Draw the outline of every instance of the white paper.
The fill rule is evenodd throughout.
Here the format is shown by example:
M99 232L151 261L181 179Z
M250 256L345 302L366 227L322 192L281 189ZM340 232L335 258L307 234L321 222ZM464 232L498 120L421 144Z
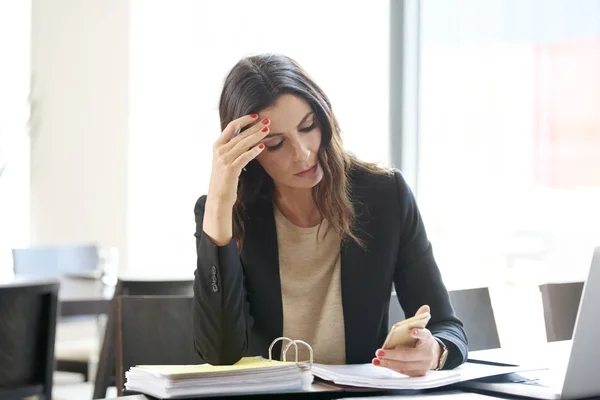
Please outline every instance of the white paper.
M312 371L314 375L322 379L341 385L376 388L395 389L424 389L438 387L460 382L460 374L456 371L429 371L424 377L409 377L386 368L375 366L371 364L343 365L333 365L313 364Z
M461 374L460 381L462 382L486 377L499 375L517 372L530 370L530 368L515 366L517 367L509 366L500 366L467 362L454 370Z
M380 367L368 363L355 365L333 365L313 364L312 370L314 375L322 379L341 385L376 388L403 390L426 389L444 386L465 381L526 370L521 367L509 367L470 363L466 363L454 370L430 371L423 377L409 377L386 368Z

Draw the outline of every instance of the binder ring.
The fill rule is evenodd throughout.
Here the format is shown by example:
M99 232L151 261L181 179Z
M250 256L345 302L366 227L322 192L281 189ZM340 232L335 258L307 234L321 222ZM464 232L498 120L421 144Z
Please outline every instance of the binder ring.
M295 362L299 364L298 355L298 343L305 345L309 350L310 357L309 362L311 368L314 361L314 356L312 347L304 341L300 340L292 340L286 337L279 337L272 342L269 348L269 360L272 361L272 349L277 342L280 341L286 340L289 342L283 350L282 352L283 356L283 361L286 362L287 360L287 352L292 345L294 346L296 351L295 354Z
M292 344L296 347L296 357L295 362L298 363L298 354L297 343L299 343L305 345L309 350L309 363L312 368L313 360L314 360L313 351L312 347L307 343L305 341L299 340L294 340L285 347L284 352L284 362L285 360L286 354Z
M297 344L292 339L285 337L279 337L272 342L269 348L269 360L272 361L272 349L277 342L280 341L286 340L290 343L286 346L286 352L290 344L294 344L296 351L296 359L298 356L298 351ZM283 356L283 360L285 363L286 359L286 354L284 351Z

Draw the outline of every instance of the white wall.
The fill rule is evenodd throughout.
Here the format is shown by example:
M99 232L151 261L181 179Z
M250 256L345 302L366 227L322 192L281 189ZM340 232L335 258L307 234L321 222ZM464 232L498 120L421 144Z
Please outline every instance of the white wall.
M249 53L281 52L296 58L328 93L344 132L347 147L365 159L388 162L388 0L373 1L366 10L363 2L306 0L303 4L264 0L251 4L244 1L206 2L187 0L106 0L34 0L33 25L33 67L36 128L32 140L32 240L33 244L96 241L105 246L117 246L121 252L121 273L132 275L170 275L191 276L195 267L195 250L193 205L198 197L206 192L210 173L212 143L219 134L218 99L225 75L239 58ZM341 5L345 7L344 18L338 18Z
M127 246L128 124L129 0L34 0L32 24L32 97L35 104L31 144L31 244L54 244L93 241L102 246L115 246L121 249L121 265L127 265Z
M292 57L302 64L329 96L342 128L346 147L363 159L388 162L389 0L370 1L367 8L364 1L330 0L279 1L275 0L246 1L234 0L205 2L189 0L133 0L131 4L130 127L130 203L129 214L131 271L156 274L191 275L196 267L193 208L196 199L207 191L212 157L212 144L219 134L218 100L226 74L240 58L250 53L279 52Z
M11 251L13 247L25 246L29 241L29 141L27 133L29 82L31 21L31 1L21 1L0 1L0 167L5 166L4 172L0 178L0 280L12 276L12 264Z

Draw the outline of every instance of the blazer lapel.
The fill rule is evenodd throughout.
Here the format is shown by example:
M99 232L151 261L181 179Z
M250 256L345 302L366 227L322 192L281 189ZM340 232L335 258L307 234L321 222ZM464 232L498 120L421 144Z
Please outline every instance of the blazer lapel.
M248 214L248 219L246 223L245 243L243 247L241 256L244 267L247 271L246 275L253 280L245 282L251 306L250 314L254 316L256 326L261 327L261 332L257 332L257 337L274 339L283 335L283 311L279 265L278 243L272 202L255 210ZM271 342L259 342L255 344L257 349L264 356L268 356L268 348ZM281 352L281 341L273 349L273 357L278 359Z
M369 249L373 240L371 214L368 207L364 202L363 191L360 187L353 185L352 194L355 206L356 216L354 234L366 243L367 249L364 249L351 239L346 240L341 246L341 280L342 304L344 316L345 345L346 349L346 364L362 363L368 355L364 355L364 349L369 347L364 343L366 331L373 327L364 326L366 321L370 321L373 317L373 310L370 306L370 302L373 295L373 289L371 285L373 278L373 264L377 262L373 257L374 255Z

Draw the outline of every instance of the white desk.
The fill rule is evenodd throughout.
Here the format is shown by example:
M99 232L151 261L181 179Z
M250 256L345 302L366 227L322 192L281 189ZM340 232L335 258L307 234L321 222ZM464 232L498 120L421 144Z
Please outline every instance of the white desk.
M450 391L448 392L438 392L427 394L388 395L373 397L359 397L343 398L338 400L347 400L364 399L368 398L373 399L382 399L387 400L391 399L414 400L486 400L499 399L495 397L479 394L460 391Z
M570 341L563 341L540 344L531 346L527 348L511 349L502 348L469 352L469 360L476 360L501 363L518 365L530 367L547 368L567 363L570 352L572 342Z

